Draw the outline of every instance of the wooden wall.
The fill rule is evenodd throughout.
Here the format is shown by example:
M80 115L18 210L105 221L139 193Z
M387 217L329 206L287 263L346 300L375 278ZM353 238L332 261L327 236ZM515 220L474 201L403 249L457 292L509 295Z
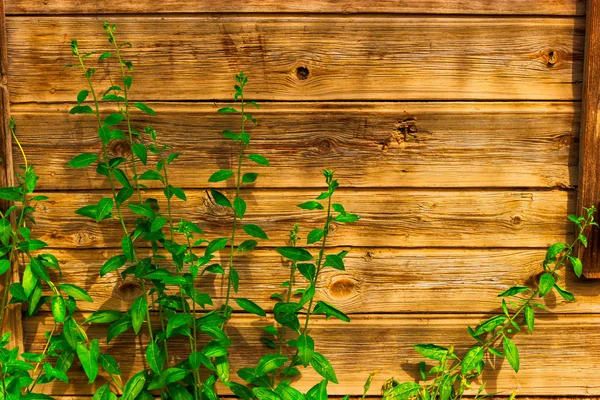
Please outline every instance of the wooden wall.
M79 37L82 49L101 51L108 48L101 25L105 18L117 24L120 37L135 46L126 52L135 65L133 98L147 101L158 113L151 123L183 153L171 176L175 184L189 189L189 202L179 204L178 213L194 216L211 236L228 231L228 216L208 201L205 190L210 172L228 166L233 149L218 134L235 122L214 111L231 100L234 74L242 69L250 75L248 96L262 103L253 149L267 156L275 167L264 171L249 195L248 219L261 221L272 237L269 247L283 244L291 224L301 219L306 229L314 223L293 206L319 192L322 168L336 169L340 182L339 200L363 217L357 225L336 227L330 246L351 249L345 272L326 272L318 295L352 314L352 324L317 321L313 332L319 350L331 358L341 383L329 387L333 395L361 394L363 381L372 370L380 370L370 394L377 395L380 383L391 376L404 380L416 378L419 358L411 346L416 343L456 344L461 350L473 343L465 327L499 308L496 295L510 285L521 283L538 270L546 246L574 234L565 217L575 209L586 5L580 0L313 0L293 1L247 0L242 2L165 0L153 3L137 2L54 0L5 0L9 87L12 116L18 121L21 140L41 178L39 185L52 199L38 208L38 236L56 249L67 279L87 288L97 302L81 304L87 313L103 306L126 309L132 300L118 291L116 274L98 278L98 268L116 250L116 231L73 214L75 209L107 193L107 183L88 171L66 169L65 163L81 151L94 151L96 134L91 119L67 114L83 83L79 74L62 66L72 62L68 41ZM517 335L522 361L518 375L503 361L485 373L489 392L518 390L524 397L600 395L600 287L597 282L580 280L567 273L567 287L579 300L573 304L551 296L547 302L553 313L540 316L534 335ZM269 296L286 275L274 250L265 247L240 261L241 294L269 308ZM235 335L247 342L234 353L237 367L256 362L261 351L257 318L235 317ZM24 321L24 347L39 351L51 317L47 312ZM140 341L128 335L110 346L111 353L121 356L126 374L142 366L143 358L128 351ZM70 385L46 386L48 394L84 397L93 393L82 373L76 373ZM202 281L200 285L219 298L218 282ZM415 118L415 135L404 135L402 125ZM315 383L315 375L308 372L299 385L306 388ZM108 66L96 75L106 85Z

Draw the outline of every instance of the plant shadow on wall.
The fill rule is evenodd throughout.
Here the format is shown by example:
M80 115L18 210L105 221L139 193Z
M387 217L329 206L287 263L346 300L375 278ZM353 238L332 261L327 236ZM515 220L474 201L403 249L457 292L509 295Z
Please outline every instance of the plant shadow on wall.
M131 101L133 64L124 57L131 44L117 41L114 24L103 24L111 50L100 55L99 60L113 61L119 66L119 82L100 92L94 84L95 69L87 64L96 54L81 52L76 40L70 42L75 64L87 83L70 113L87 115L97 122L98 152L79 154L67 164L73 168L93 168L110 183L109 195L77 210L77 215L119 232L118 252L104 261L98 275L132 283L138 290L127 311L101 309L84 318L77 311L78 301L93 302L85 289L63 281L58 259L46 250L47 244L35 238L34 223L35 204L49 198L34 194L37 177L22 148L25 165L17 186L0 189L0 197L15 204L0 216L0 271L8 284L12 268L23 267L22 279L3 292L2 317L8 303L21 303L27 315L35 316L46 303L50 306L53 324L43 345L19 355L17 349L7 349L9 332L0 340L0 399L43 399L52 397L39 393L40 385L60 380L68 385L77 368L82 368L90 383L106 381L94 392L93 400L128 399L190 399L216 400L220 395L263 400L327 400L328 383L338 384L338 376L311 334L311 322L316 315L347 322L351 319L335 306L315 297L324 270L344 270L347 251L329 253L328 240L333 224L356 223L360 218L334 201L338 183L332 171L324 170L325 190L313 199L300 199L299 208L322 217L322 225L305 232L298 223L290 228L287 246L275 248L289 270L280 292L273 293L272 318L253 300L237 295L247 276L239 273L241 254L251 252L270 235L257 224L247 222L247 187L258 179L261 169L271 167L266 157L249 151L252 138L250 127L258 122L250 111L260 106L246 98L247 75L238 73L234 90L234 105L217 111L239 122L239 126L222 132L236 151L230 167L213 172L208 183L229 182L228 190L209 189L211 201L226 210L231 220L231 231L226 237L206 238L200 225L188 218L174 218L177 205L188 200L187 192L169 180L169 166L180 157L150 124L142 128L131 122L133 113L144 113L150 118L156 114L147 104ZM481 374L489 356L505 357L513 369L518 372L521 358L511 337L522 330L534 331L535 313L546 308L537 300L553 291L570 302L575 298L559 284L558 270L570 264L579 277L582 263L572 255L577 244L586 245L585 229L594 223L592 207L583 217L569 216L580 232L571 244L557 243L548 248L539 284L512 287L500 294L502 312L468 330L477 343L462 355L452 348L427 343L415 346L416 351L429 360L420 364L421 383L389 380L381 391L385 399L460 399L466 390L478 389L478 397L486 396L483 385L475 389L470 386ZM253 345L242 340L241 326L262 327L261 345L268 350L264 356L245 360L236 351ZM293 382L309 366L321 377L306 393L295 388ZM222 279L222 297L198 290L200 280ZM126 375L116 358L134 359L138 350L146 361L142 366L130 361ZM130 150L114 158L108 149L114 141L125 142ZM365 382L363 399L372 384L373 374ZM20 149L15 123L11 121L11 131ZM106 349L128 352L115 358ZM254 367L238 367L235 363L255 362ZM128 346L132 332L139 346Z

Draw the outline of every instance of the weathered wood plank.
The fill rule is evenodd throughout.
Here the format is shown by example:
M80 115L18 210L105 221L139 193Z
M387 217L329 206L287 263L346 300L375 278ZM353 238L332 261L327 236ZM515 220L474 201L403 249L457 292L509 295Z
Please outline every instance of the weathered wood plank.
M325 270L318 284L316 297L336 305L346 313L432 313L453 312L476 313L489 312L498 308L500 303L497 295L511 286L524 284L540 271L546 250L491 250L417 249L403 250L368 248L353 248L345 259L346 271ZM80 311L95 311L102 307L127 311L140 292L140 284L132 280L123 281L118 273L111 273L101 278L97 274L104 261L120 252L116 250L53 250L62 265L63 281L78 285L86 289L94 299L94 303L79 302ZM289 267L274 250L265 249L237 255L235 267L241 277L239 296L253 300L267 310L271 310L274 303L270 299L271 293L281 293L280 284L289 279ZM546 300L547 307L562 313L600 313L600 295L594 282L577 278L569 271L564 284L577 298L577 302L566 302L558 296L549 296ZM208 274L196 280L198 289L211 295L216 305L220 305L224 297L221 278ZM228 262L218 254L214 261L226 266ZM298 284L303 287L305 280L299 275ZM335 254L343 249L331 249Z
M586 62L584 68L584 89L582 121L581 129L580 160L579 168L580 184L578 190L578 213L583 214L583 208L594 206L600 209L600 184L598 180L600 176L600 117L599 113L600 97L600 4L589 0L587 10L588 14L586 28ZM580 256L583 260L585 276L592 278L600 278L600 229L594 228L588 236L588 248L580 248Z
M580 98L584 32L584 21L580 18L446 18L377 16L345 18L334 16L308 17L218 15L185 17L115 17L110 20L118 25L120 40L134 43L134 49L124 51L124 57L132 60L136 68L132 96L144 100L210 100L231 98L234 74L243 69L251 78L248 96L258 100L438 100L468 99L571 100ZM8 17L8 49L11 65L10 89L13 102L71 101L85 84L78 71L62 67L73 62L68 43L72 37L79 38L82 51L110 50L99 20L92 17ZM96 78L108 88L110 65L99 68Z
M373 396L379 393L381 383L392 376L400 380L415 380L418 375L418 362L422 360L412 347L415 343L455 344L458 351L463 352L475 342L467 333L466 326L475 324L484 316L404 315L355 315L349 324L333 321L315 320L310 333L316 343L316 349L330 359L340 381L339 385L329 384L329 392L334 395L361 394L363 384L370 370L379 370L370 392ZM522 395L541 395L556 396L600 394L600 384L597 379L597 370L600 366L600 359L596 356L600 351L600 316L540 314L536 317L536 328L533 335L523 333L513 336L521 354L521 369L516 375L504 360L493 360L495 367L484 372L488 392L503 391L507 395L517 387ZM231 349L231 361L233 370L254 364L266 350L259 340L262 335L262 327L269 323L270 319L236 316L229 326L229 333L237 344ZM108 351L120 359L125 378L142 367L143 358L138 340L128 333L111 343ZM32 318L25 328L26 349L40 352L44 344L43 332L52 325L52 316ZM83 373L74 368L68 389L63 383L44 388L47 392L67 395L89 393L103 383L101 379L89 386ZM296 385L305 391L317 381L316 373L308 371ZM175 357L184 357L189 347L182 340L181 345L170 346L169 353ZM104 328L93 326L87 332L92 337L102 337ZM137 352L122 352L123 346L139 348Z
M573 233L571 225L566 219L566 215L574 210L574 193L563 191L441 191L388 189L384 190L342 190L335 195L335 201L344 204L347 210L361 215L362 219L357 224L335 224L328 244L335 246L402 247L544 247ZM97 204L102 196L108 196L110 192L97 191L88 193L66 192L45 193L52 197L37 206L35 234L55 248L91 248L120 247L122 230L117 219L109 220L99 223L75 214L75 210L88 204ZM314 198L320 192L313 190L256 190L242 192L248 206L244 222L261 224L270 237L269 246L281 245L287 241L293 223L301 222L304 231L322 225L323 212L308 212L299 209L296 205ZM232 221L231 211L215 204L205 190L188 190L188 202L175 201L173 213L175 220L184 216L200 224L209 238L228 235ZM163 198L162 191L150 191L145 197ZM129 222L134 219L128 208L124 213ZM339 175L341 185L345 186L346 178ZM232 191L226 189L225 194L231 197Z
M323 13L406 13L429 14L491 14L514 15L585 15L585 2L581 0L547 0L525 1L503 0L477 0L473 1L461 0L372 0L368 2L357 0L338 1L334 0L308 0L300 2L284 2L273 0L247 0L243 2L235 3L222 0L198 1L167 0L152 4L151 8L146 3L108 1L98 2L82 2L75 0L12 0L7 5L7 14L47 14L52 15L61 14L158 13Z
M256 187L321 187L323 183L321 171L326 168L335 170L355 187L571 187L577 184L579 114L578 105L571 103L518 103L301 103L295 104L267 103L254 113L260 124L251 129L253 140L250 151L268 156L273 168L261 168ZM71 105L45 105L17 104L12 110L20 125L20 137L29 159L40 176L39 189L66 189L109 188L108 182L97 175L94 168L73 170L65 166L68 161L81 152L98 153L97 127L94 117L67 115ZM169 170L170 181L176 186L203 187L212 172L219 169L233 157L234 145L219 134L223 129L236 129L238 118L217 114L216 110L226 104L178 104L158 103L151 105L159 116L149 119L136 113L138 130L150 123L161 134L161 141L171 144L182 154ZM128 148L118 141L111 149L118 155L128 154ZM16 152L16 165L23 163L20 155Z
M7 86L8 72L7 35L7 30L5 14L5 4L4 0L0 0L0 187L6 187L14 184L14 171L12 153L12 139L9 125L10 117L10 100ZM2 323L0 323L0 333L11 331L11 335L9 346L13 347L18 346L22 348L22 340L23 334L22 327L21 314L19 308L14 306L8 306L5 310ZM0 299L4 298L4 294L8 289L8 284L19 280L18 269L14 265L0 280ZM0 209L5 210L10 206L3 199L0 203Z

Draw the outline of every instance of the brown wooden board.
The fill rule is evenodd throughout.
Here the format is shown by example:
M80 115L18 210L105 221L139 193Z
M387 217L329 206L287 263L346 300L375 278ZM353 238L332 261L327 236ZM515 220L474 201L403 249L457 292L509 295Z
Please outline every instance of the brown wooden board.
M8 62L5 11L5 7L4 0L0 0L0 187L6 187L14 184L14 171L12 153L12 143L9 125L10 115L10 102L7 84L8 74ZM2 333L10 331L11 335L9 345L11 348L17 346L22 346L22 326L20 308L13 306L6 307L6 309L0 329ZM18 269L14 266L0 280L0 299L4 294L8 289L6 283L14 282L19 280L19 274ZM5 201L0 201L0 208L6 210L10 205Z
M466 249L399 249L353 248L344 259L346 270L325 269L317 285L317 298L329 302L347 313L453 313L459 310L464 313L477 313L499 311L501 301L497 296L511 286L532 283L532 278L540 271L546 250ZM99 269L108 258L120 253L120 249L107 250L52 250L53 254L59 259L63 273L62 281L78 285L86 290L94 298L94 303L78 302L80 311L93 311L103 308L128 310L134 300L141 292L141 285L133 279L123 280L116 271L99 278ZM236 255L234 265L240 276L239 297L248 298L270 311L275 303L269 297L274 293L286 293L279 285L289 279L289 265L271 248ZM576 295L577 302L566 302L560 296L550 295L543 301L551 310L563 313L600 313L600 294L595 281L576 278L570 270L561 284ZM197 279L198 290L211 294L216 306L221 304L224 297L222 277L208 273ZM217 254L213 262L227 266L228 254ZM306 287L306 281L298 274L297 287ZM342 249L329 249L326 253L339 253ZM55 272L52 278L57 282L61 280Z
M452 191L387 189L383 190L364 190L340 189L336 194L334 200L343 204L348 211L358 213L363 218L355 224L334 224L328 243L333 246L397 247L545 247L556 241L562 241L573 232L572 223L567 221L566 214L574 212L574 193L565 191L506 191L484 190ZM111 195L106 191L87 192L62 192L48 193L50 200L38 203L36 217L37 224L33 236L45 241L52 247L65 248L93 248L120 247L123 232L117 219L108 220L99 224L89 218L74 214L78 208L91 204L97 204L101 197ZM247 203L247 211L243 222L260 224L272 240L265 244L269 246L280 246L287 242L292 224L301 223L303 232L321 226L325 216L323 211L308 211L299 209L296 205L315 198L321 191L296 189L241 191ZM173 213L175 220L184 216L201 225L209 239L230 235L232 219L231 210L216 205L206 190L187 190L187 202L175 201ZM162 191L150 191L145 197L158 198L163 196ZM124 209L124 214L129 223L133 222L134 214ZM232 191L226 189L225 194L231 197ZM341 186L345 184L344 178L340 177Z
M258 127L250 129L253 139L248 152L262 154L269 158L272 168L259 167L249 162L243 168L247 171L254 170L261 173L255 187L322 187L324 182L321 171L326 168L335 170L346 186L359 187L572 187L577 183L579 112L577 103L488 102L448 103L266 103L253 113L259 120ZM38 186L41 190L52 189L72 190L109 187L107 180L96 174L94 167L83 169L66 168L66 163L81 152L100 153L95 117L68 115L71 105L16 104L12 113L19 121L19 137L40 178ZM219 134L225 129L239 130L239 118L215 113L217 109L231 104L186 104L150 103L157 114L156 118L135 113L135 126L140 130L149 123L159 132L160 142L172 144L181 155L170 167L169 178L173 185L189 188L205 186L212 172L230 165L236 145ZM111 146L111 155L128 155L128 147L121 141ZM15 152L16 165L23 164L20 154ZM114 110L108 103L107 113Z
M393 16L357 16L352 18L335 16L216 16L159 17L139 16L110 18L117 25L120 41L130 41L135 47L122 53L136 66L131 95L140 100L230 100L233 94L234 74L242 70L250 75L247 97L259 100L486 100L572 100L580 98L584 35L583 18L489 18L473 17L453 18ZM100 20L94 17L8 17L8 50L11 68L10 89L12 102L45 102L72 101L85 84L78 70L62 68L74 61L70 53L69 40L79 38L81 51L110 51ZM116 69L113 62L110 67L100 65L96 78L108 87L109 68Z
M403 381L418 379L418 362L423 360L411 346L418 343L432 343L448 346L454 344L460 353L476 343L467 332L466 325L474 325L486 316L438 315L354 315L350 324L332 320L317 319L311 325L311 336L315 339L316 349L330 359L340 381L340 385L328 384L329 393L335 395L362 395L364 381L372 370L379 370L370 391L372 395L379 394L381 384L391 376ZM600 385L597 376L600 360L597 356L600 351L600 316L548 314L542 311L537 313L534 335L523 332L513 338L520 350L521 368L516 375L505 360L492 360L494 367L486 368L483 378L488 381L487 392L502 391L505 396L518 388L519 394L555 396L600 394ZM230 349L232 369L254 365L267 350L259 341L263 334L262 327L273 322L266 318L235 316L227 330L236 344ZM124 378L143 368L142 344L129 332L112 341L108 351L120 360ZM42 333L52 327L52 316L40 316L29 320L25 327L25 349L40 352L46 342ZM87 379L79 368L73 367L69 386L59 383L43 389L48 393L65 395L92 393L104 380L88 386ZM308 369L296 387L305 391L318 381L316 374ZM186 339L178 345L174 344L168 349L171 356L179 358L190 354ZM105 327L94 326L87 331L90 338L102 337ZM124 352L124 348L137 350Z
M406 13L429 14L453 14L550 15L583 15L585 11L585 2L581 0L538 0L532 1L517 0L472 0L374 0L366 1L354 0L308 0L300 2L285 2L273 0L248 0L241 2L233 2L221 0L190 1L180 0L167 0L150 4L139 2L121 2L110 0L104 2L68 0L12 0L7 5L7 14L47 14L52 15L61 14L154 13L324 13Z
M600 23L600 4L594 1L588 1L588 14L586 28L586 63L584 69L585 94L583 98L583 107L581 132L580 159L580 166L579 170L580 182L578 190L578 213L583 214L583 208L594 206L600 209L600 118L598 110L600 106ZM581 248L580 253L584 266L584 274L591 278L600 278L600 232L599 228L594 228L588 236L589 248Z

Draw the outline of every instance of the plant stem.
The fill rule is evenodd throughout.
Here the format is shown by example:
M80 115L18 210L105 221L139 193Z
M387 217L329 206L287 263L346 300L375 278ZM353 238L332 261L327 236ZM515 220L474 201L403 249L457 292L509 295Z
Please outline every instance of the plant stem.
M237 229L237 222L238 218L237 213L234 208L234 218L230 242L230 246L228 270L228 279L226 297L224 307L224 311L226 314L228 308L231 295L232 280L231 279L231 270L233 267L233 260L236 229ZM241 113L242 119L241 123L240 144L238 154L237 177L235 198L237 199L240 195L241 179L241 171L243 158L244 144L241 137L244 133L245 125L244 100L244 96L242 91L241 98ZM222 328L224 326L225 320L221 327Z

